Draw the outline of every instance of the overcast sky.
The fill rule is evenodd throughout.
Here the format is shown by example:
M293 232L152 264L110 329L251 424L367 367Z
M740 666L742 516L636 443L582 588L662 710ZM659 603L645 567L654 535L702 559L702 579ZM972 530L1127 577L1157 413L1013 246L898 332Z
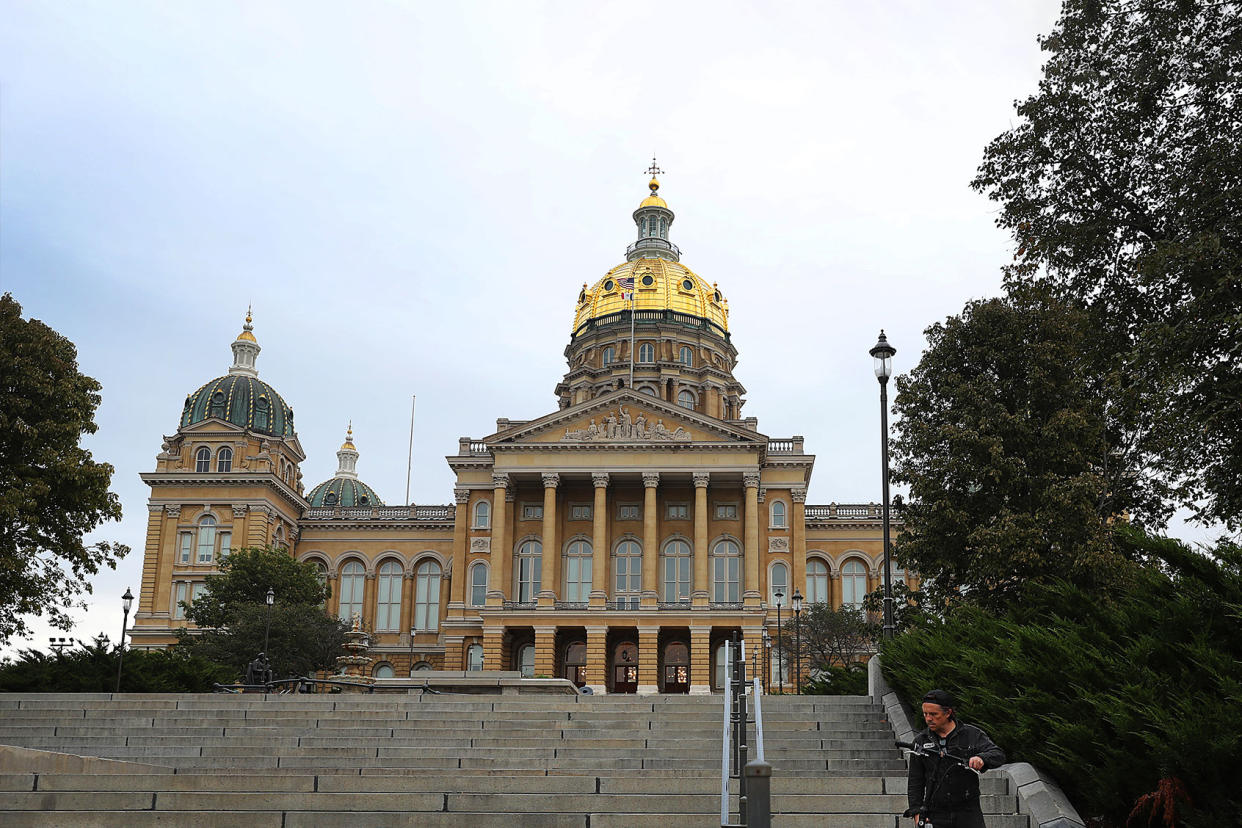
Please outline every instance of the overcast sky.
M347 423L352 417L361 475L390 505L404 500L411 394L417 395L411 500L421 504L451 503L452 478L444 461L461 436L489 435L497 417L527 419L553 411L578 289L621 261L636 233L630 215L646 192L645 168L657 153L684 263L726 294L748 414L773 438L801 434L817 458L809 503L879 500L878 390L867 353L882 326L896 348L899 373L918 362L925 327L1000 289L1000 267L1013 256L1009 240L993 224L995 207L967 187L986 143L1014 122L1013 101L1035 90L1042 58L1035 37L1051 29L1059 4L1045 0L957 2L436 3L0 2L0 289L78 345L81 370L103 383L94 456L112 464L125 518L95 533L134 548L119 568L96 577L91 608L73 635L119 634L121 592L139 587L148 491L137 475L153 469L162 436L175 431L185 394L226 371L247 305L253 303L260 373L296 410L307 488L331 476ZM44 647L50 630L39 623L32 642Z

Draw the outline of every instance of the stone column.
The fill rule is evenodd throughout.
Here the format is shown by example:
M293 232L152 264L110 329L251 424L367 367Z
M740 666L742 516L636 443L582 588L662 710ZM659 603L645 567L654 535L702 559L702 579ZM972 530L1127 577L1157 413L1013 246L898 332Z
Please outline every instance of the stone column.
M639 683L637 689L638 695L647 695L659 693L660 683L658 672L658 647L659 627L639 628Z
M710 627L691 627L690 684L690 695L711 693L711 676Z
M500 626L485 627L483 638L483 666L485 671L494 671L508 669L504 657L505 628ZM468 668L468 663L463 662L463 669Z
M560 580L560 565L561 559L557 534L558 518L556 510L559 473L543 473L542 478L544 489L542 532L541 592L546 593L552 602L556 601L559 594Z
M607 661L606 644L607 628L602 626L587 627L587 684L595 694L605 694L607 683Z
M489 586L486 603L488 607L498 607L507 599L510 592L512 551L505 547L507 491L510 476L504 473L493 473L491 549L493 581Z
M792 509L790 519L791 547L792 567L790 596L795 589L806 597L806 580L805 503L807 491L806 486L793 486L791 490Z
M534 669L535 675L551 677L555 675L554 671L555 659L555 640L556 628L552 626L536 626L535 631L535 656Z
M658 472L643 472L642 477L644 486L642 574L641 579L642 589L640 604L643 608L653 608L659 600L658 506L657 501L658 485L660 476Z
M694 539L691 598L692 606L706 606L709 601L710 579L709 568L707 495L710 476L709 472L694 472L693 477L695 492L694 515Z
M158 586L171 570L162 559L162 541L164 522L164 509L162 505L149 504L149 513L147 533L144 548L143 575L141 585L137 612L148 614L156 612L156 593ZM172 534L175 539L176 534L174 529Z
M836 571L830 571L829 575L830 587L830 600L831 606L835 609L839 609L842 605L841 575L839 567Z
M340 609L338 575L336 571L330 569L327 573L326 579L331 592L325 604L325 612L332 618L338 618Z
M400 630L407 635L412 635L413 623L413 610L416 584L414 572L405 571L402 576L400 619ZM450 586L458 581L456 574L461 571L454 566L454 571Z
M376 571L373 567L373 562L367 561L367 570L365 574L363 604L361 613L364 624L369 620L373 629L374 628L376 617L377 585Z
M743 566L745 573L743 599L746 607L758 607L762 599L760 588L760 573L762 566L762 556L759 546L759 523L758 492L760 477L758 472L744 473L745 498L744 515L744 557Z
M455 503L455 512L452 554L452 573L450 585L450 599L447 612L451 616L460 616L464 609L465 592L467 585L466 561L468 544L469 504L470 491L463 487L456 487L454 491Z
M594 487L593 524L593 537L592 590L589 597L591 608L603 608L607 602L608 566L609 558L607 520L607 489L609 482L609 474L605 472L597 472L592 475Z
M464 658L464 637L460 635L445 635L444 640L445 650L443 663L441 669L448 671L460 671L465 669ZM418 660L416 655L415 660Z

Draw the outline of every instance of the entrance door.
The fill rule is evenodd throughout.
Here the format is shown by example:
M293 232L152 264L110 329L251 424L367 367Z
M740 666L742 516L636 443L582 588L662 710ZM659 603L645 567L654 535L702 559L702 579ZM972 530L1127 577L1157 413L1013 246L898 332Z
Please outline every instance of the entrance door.
M613 693L636 693L638 681L638 651L636 645L631 642L622 642L616 646L614 651L613 672Z
M689 693L689 668L688 649L687 645L681 642L671 642L665 646L664 663L664 682L663 693Z
M568 644L565 653L565 677L575 684L579 688L587 684L587 677L586 658L587 650L585 642L578 641Z

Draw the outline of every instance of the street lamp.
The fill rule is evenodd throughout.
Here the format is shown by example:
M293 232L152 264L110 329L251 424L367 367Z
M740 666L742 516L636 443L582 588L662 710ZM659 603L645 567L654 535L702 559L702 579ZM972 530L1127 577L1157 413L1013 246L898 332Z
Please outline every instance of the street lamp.
M268 609L266 618L264 648L264 654L268 653L268 648L270 629L271 613L275 597L273 588L269 587L265 597L266 603Z
M765 693L770 693L771 652L772 644L771 636L765 626L762 632L762 640L765 660L764 665L764 689Z
M774 592L778 615L777 642L777 650L778 668L777 666L779 692L783 695L783 660L784 656L783 651L783 635L781 617L781 611L783 603L784 593L779 589Z
M795 647L796 669L795 679L798 694L801 694L800 631L800 614L804 598L796 587L792 599L795 617Z
M896 351L889 343L882 329L877 343L869 352L874 360L874 370L880 386L881 412L882 472L882 489L883 497L882 514L884 562L883 637L891 640L895 631L891 575L890 518L889 507L889 467L887 413L887 383L892 374L892 359Z
M116 692L120 693L123 662L128 615L132 605L133 597L128 586L122 597L123 615L123 622L118 654L118 667L116 685Z
M73 646L75 642L75 638L55 637L49 637L50 647L57 652L58 657L62 655L64 649Z

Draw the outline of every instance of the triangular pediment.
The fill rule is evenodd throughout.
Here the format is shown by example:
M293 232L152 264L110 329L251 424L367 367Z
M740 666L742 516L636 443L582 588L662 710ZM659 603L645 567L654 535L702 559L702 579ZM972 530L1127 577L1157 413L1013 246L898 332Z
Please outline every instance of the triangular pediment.
M626 389L608 393L594 399L496 433L484 439L485 443L494 448L517 444L620 445L656 446L699 443L726 444L766 444L767 438L759 433L674 405L649 395Z

